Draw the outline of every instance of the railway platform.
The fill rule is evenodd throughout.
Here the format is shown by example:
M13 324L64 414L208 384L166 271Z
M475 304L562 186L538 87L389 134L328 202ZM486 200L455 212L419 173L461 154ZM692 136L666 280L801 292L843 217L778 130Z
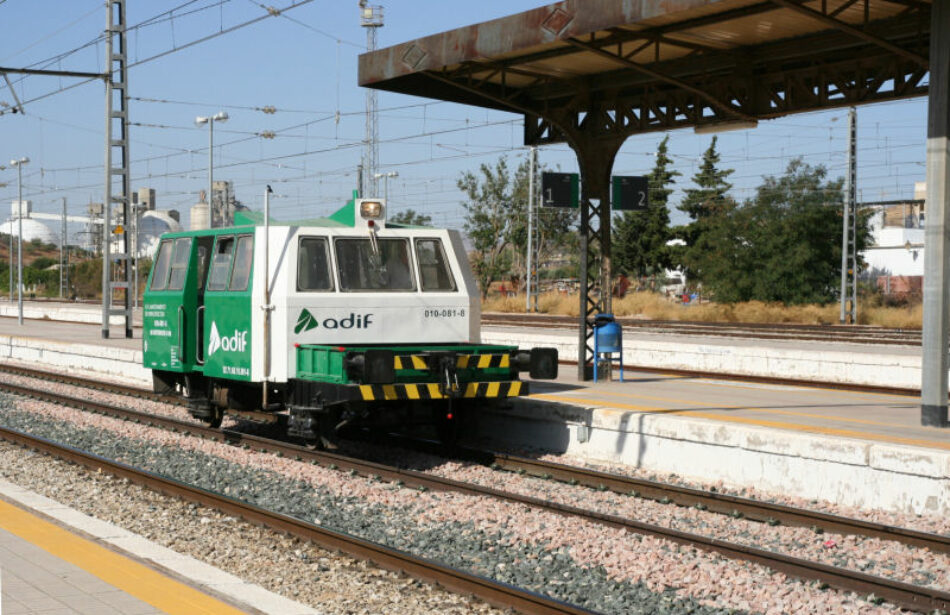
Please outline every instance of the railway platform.
M628 370L624 382L578 382L572 365L565 365L557 382L532 382L532 395L484 413L478 437L487 442L562 453L739 486L746 485L795 496L828 500L857 507L943 514L950 513L950 431L920 426L918 396L851 391L818 386L791 386ZM101 338L99 325L33 320L20 327L13 318L0 318L0 360L36 364L68 371L96 374L150 387L150 373L141 367L141 339ZM874 386L892 386L906 376L897 366L919 361L920 348L769 340L731 340L684 336L673 341L651 339L644 334L625 338L626 346L662 355L664 343L752 363L755 354L772 376L786 378L819 368L808 363L833 354L835 362L859 372L872 364L877 371ZM523 330L485 326L482 340L532 346L557 346L564 353L576 344L576 333L568 330ZM777 353L785 353L786 359L768 360ZM796 362L786 358L793 353L798 355ZM691 369L705 372L702 364Z
M114 525L94 519L64 505L5 481L0 482L0 611L5 615L147 615L168 613L186 615L239 615L245 613L313 613L311 609L266 591L189 557L177 554Z

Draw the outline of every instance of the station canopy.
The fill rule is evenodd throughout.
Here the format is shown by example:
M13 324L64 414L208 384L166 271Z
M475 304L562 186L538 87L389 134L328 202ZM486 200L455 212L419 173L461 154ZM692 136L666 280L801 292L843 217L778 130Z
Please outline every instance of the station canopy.
M359 82L361 86L525 114L525 144L573 141L576 132L616 136L708 124L712 130L804 111L926 95L931 3L918 0L772 0L765 2L754 0L567 0L498 19L420 38L359 56Z
M593 362L593 329L597 313L611 313L611 282L610 177L616 155L629 135L689 127L711 131L753 127L760 120L808 111L928 95L932 20L950 26L950 9L919 0L566 0L502 18L428 36L359 56L359 84L366 87L523 114L525 146L567 142L576 153L582 181L579 229L581 285L578 350L578 376L586 380ZM942 404L933 415L947 414L947 325L933 339L943 340L943 354L931 348L936 368L925 372L943 376L942 383L931 379L923 397L942 391ZM947 108L943 87L931 91L931 109ZM936 53L938 73L945 76L949 49ZM942 209L929 207L928 220L942 220ZM928 195L928 203L942 202L943 192ZM944 189L928 179L928 191ZM934 43L943 50L942 28ZM938 274L946 284L948 271ZM944 169L936 159L931 166Z

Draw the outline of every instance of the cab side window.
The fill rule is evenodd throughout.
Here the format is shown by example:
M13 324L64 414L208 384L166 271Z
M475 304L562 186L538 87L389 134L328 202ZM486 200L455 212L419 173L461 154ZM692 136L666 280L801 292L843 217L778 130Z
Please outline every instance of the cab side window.
M450 269L440 239L417 239L415 245L420 274L422 290L426 292L438 291L445 292L452 292L456 291L456 285Z
M325 291L333 291L333 285L330 268L328 247L326 238L316 237L304 237L300 239L298 248L297 271L297 290L302 292Z
M150 289L156 291L165 290L167 283L169 268L171 260L173 248L173 242L170 240L162 240L152 277Z
M191 252L192 238L178 238L174 244L174 252L171 264L171 272L167 289L170 290L180 290L183 288L187 272Z
M207 286L207 290L214 291L226 290L228 283L231 263L235 245L235 239L232 235L227 237L219 237L216 242Z
M247 290L251 272L253 249L253 237L249 235L238 236L237 242L236 253L230 279L229 290L234 291L242 291Z

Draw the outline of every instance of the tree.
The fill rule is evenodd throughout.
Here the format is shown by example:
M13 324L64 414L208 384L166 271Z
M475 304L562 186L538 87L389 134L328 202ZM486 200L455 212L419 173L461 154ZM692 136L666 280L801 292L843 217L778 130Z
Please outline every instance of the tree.
M670 169L673 160L668 156L668 145L668 134L657 147L655 166L648 176L649 196L649 208L645 211L625 211L614 224L613 243L614 268L616 272L640 278L650 275L657 275L670 266L670 253L666 245L670 237L668 200L672 190L671 186L680 172Z
M720 156L716 150L717 138L714 136L705 152L699 169L692 179L696 187L687 189L683 200L677 208L689 216L690 221L687 225L676 228L675 235L685 242L685 247L676 250L676 261L687 273L687 277L703 281L704 277L703 270L699 265L706 260L705 250L708 242L702 241L702 236L709 231L709 220L734 208L737 203L727 194L732 185L725 180L734 170L719 168Z
M708 216L708 224L696 245L705 288L719 301L732 302L753 300L782 302L788 304L825 303L836 298L840 281L842 179L826 181L827 170L822 166L812 167L798 158L790 162L782 177L765 177L753 200ZM856 246L859 253L870 243L869 215L860 215L857 226Z
M431 216L417 212L412 209L407 209L396 214L388 218L388 222L410 226L430 226L432 222Z
M457 182L459 189L467 195L468 200L462 204L466 212L464 228L474 248L472 266L482 292L482 298L486 297L491 283L510 271L512 262L512 251L508 249L511 245L521 246L525 244L527 236L526 204L528 193L528 161L523 161L511 176L506 158L502 155L493 168L483 163L479 170L480 177L470 172L464 172Z

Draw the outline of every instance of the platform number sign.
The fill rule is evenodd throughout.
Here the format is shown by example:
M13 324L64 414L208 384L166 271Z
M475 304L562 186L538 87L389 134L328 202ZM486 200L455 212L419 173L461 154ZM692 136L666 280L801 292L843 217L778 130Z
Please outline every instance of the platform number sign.
M614 210L626 210L639 211L646 210L649 205L648 181L646 177L640 176L612 176L612 201Z
M542 172L542 205L546 207L579 208L579 176L575 173L564 173Z

